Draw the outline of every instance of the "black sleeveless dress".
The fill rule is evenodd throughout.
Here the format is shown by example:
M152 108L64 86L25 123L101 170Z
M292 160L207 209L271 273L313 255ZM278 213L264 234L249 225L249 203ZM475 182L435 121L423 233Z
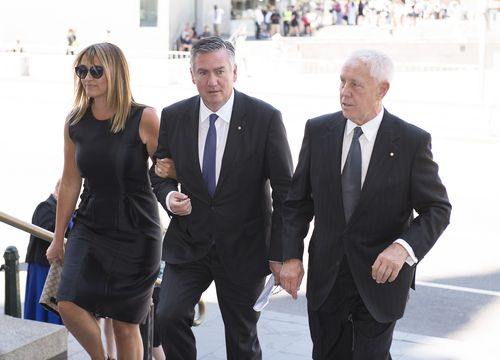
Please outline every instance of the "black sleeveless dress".
M132 323L144 323L151 303L154 284L159 269L161 253L161 233L157 202L152 192L148 172L148 156L146 147L139 137L139 126L144 107L133 106L124 130L116 134L110 133L111 121L100 121L94 117L90 108L78 123L69 127L69 134L76 146L76 161L84 181L84 187L72 230L69 236L66 248L62 275L57 299L71 301L95 315Z

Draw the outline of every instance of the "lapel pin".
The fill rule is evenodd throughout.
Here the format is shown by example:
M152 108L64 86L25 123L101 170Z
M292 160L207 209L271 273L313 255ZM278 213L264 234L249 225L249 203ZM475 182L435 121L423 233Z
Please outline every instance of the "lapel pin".
M237 127L238 130L242 130L242 127L240 126Z
M390 157L394 157L395 153L394 155L394 152L390 152L389 155Z

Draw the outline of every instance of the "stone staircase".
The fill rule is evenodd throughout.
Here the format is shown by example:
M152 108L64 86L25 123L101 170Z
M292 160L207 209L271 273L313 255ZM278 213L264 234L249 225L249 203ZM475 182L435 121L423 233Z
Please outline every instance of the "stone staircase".
M67 359L68 355L67 351L68 347L67 343L68 333L64 326L57 325L34 321L21 319L2 314L0 317L0 360L60 360Z

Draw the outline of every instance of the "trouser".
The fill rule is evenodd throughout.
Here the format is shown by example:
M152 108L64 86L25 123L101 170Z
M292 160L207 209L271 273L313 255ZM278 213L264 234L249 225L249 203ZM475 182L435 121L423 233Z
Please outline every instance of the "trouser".
M191 263L174 265L166 264L160 292L160 299L157 310L157 317L161 341L168 360L196 360L196 343L191 327L194 316L194 309L202 294L214 280L215 282L218 301L224 324L227 360L262 360L262 353L257 334L257 323L260 313L253 311L253 306L264 285L264 278L257 281L249 282L244 279L237 283L233 282L227 275L218 257L214 246L204 258Z
M284 36L287 36L289 32L290 28L290 25L288 21L284 21L283 23L284 31Z
M257 22L255 22L256 29L255 33L255 37L257 40L260 39L261 29L261 27L259 23Z
M220 34L220 24L215 24L214 22L213 26L214 32L214 36L219 36Z
M373 318L362 301L353 279L347 262L344 257L338 277L328 297L318 310L308 308L310 332L313 344L313 360L392 360L389 351L396 322L380 323Z

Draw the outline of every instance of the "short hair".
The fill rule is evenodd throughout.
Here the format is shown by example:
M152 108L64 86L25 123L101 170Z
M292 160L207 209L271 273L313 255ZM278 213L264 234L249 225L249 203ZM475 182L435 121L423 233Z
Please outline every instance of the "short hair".
M123 53L119 47L110 43L105 42L91 45L83 49L76 57L74 62L74 66L78 66L84 57L93 65L95 58L102 64L107 81L107 102L110 107L116 111L111 121L111 132L116 133L124 129L132 104L135 104L131 91L129 70L127 62ZM72 126L81 120L92 101L86 94L81 80L74 74L74 85L75 89L74 102L74 106L67 119Z
M345 65L351 64L357 61L361 62L367 66L372 77L379 82L386 82L390 84L392 80L394 73L394 65L392 61L389 56L382 52L378 50L372 49L360 49L353 51L344 64Z
M200 54L215 52L224 49L229 56L230 61L233 66L235 63L235 49L232 43L229 41L224 40L217 36L213 36L201 39L195 43L191 49L191 57L190 61L191 67L193 70L196 57Z

